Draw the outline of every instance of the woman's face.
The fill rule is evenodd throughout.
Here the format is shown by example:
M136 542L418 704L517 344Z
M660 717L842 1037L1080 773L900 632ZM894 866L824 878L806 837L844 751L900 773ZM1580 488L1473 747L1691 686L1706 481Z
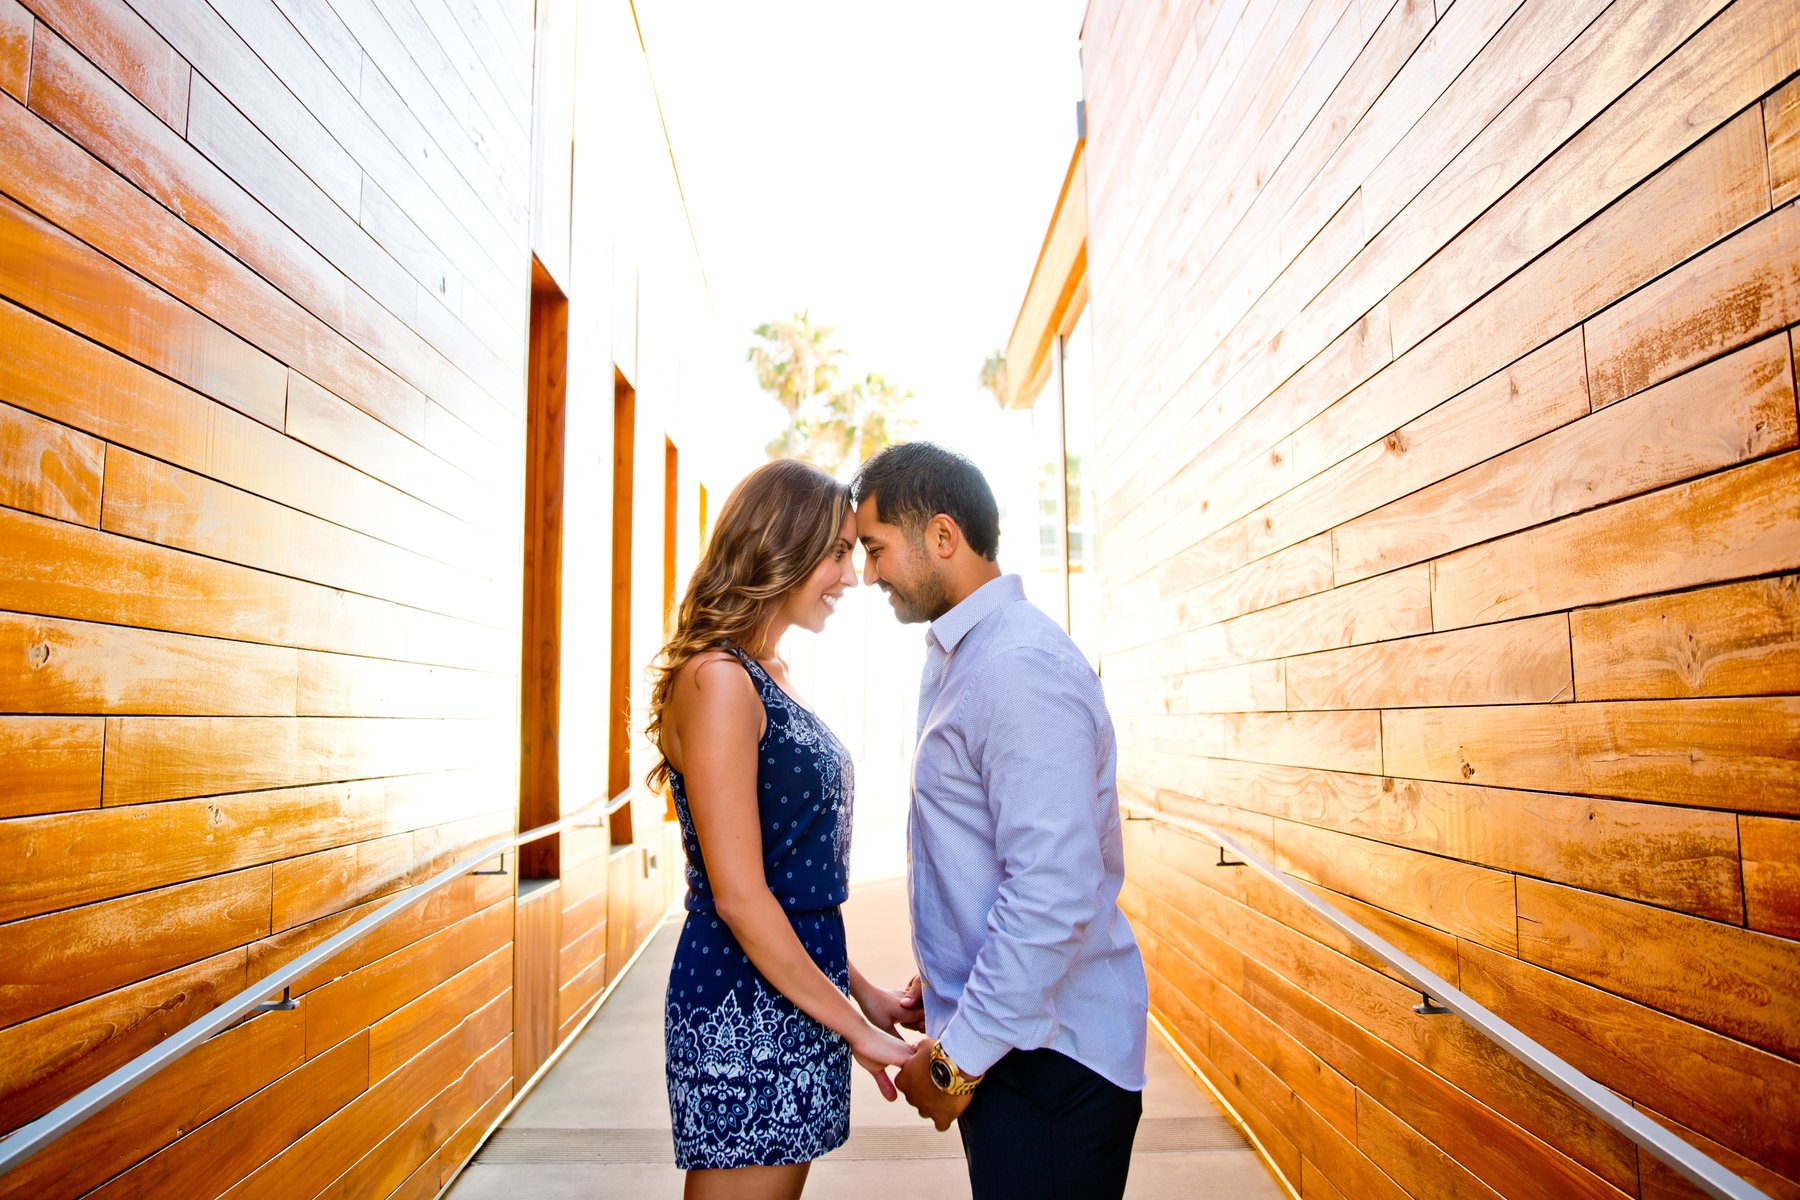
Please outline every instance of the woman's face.
M847 512L833 545L804 583L790 592L783 602L782 612L789 624L817 632L821 630L845 591L857 583L851 554L856 534L855 515Z

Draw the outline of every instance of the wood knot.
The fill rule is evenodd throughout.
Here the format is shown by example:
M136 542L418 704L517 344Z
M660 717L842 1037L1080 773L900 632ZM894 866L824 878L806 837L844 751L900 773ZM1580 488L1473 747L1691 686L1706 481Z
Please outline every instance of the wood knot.
M1465 779L1470 779L1474 777L1476 773L1476 769L1472 764L1465 761L1462 765L1461 769L1461 773Z
M1394 431L1385 440L1386 447L1391 453L1400 454L1405 452L1408 447L1406 439L1401 431Z
M49 662L52 653L50 645L47 641L39 641L29 646L28 657L31 666L35 668L41 668Z

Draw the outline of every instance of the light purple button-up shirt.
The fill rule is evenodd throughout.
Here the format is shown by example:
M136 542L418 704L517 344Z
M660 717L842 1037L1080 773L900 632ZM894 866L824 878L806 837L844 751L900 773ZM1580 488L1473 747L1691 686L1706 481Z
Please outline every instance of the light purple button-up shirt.
M927 1030L966 1074L983 1074L1010 1049L1051 1047L1130 1091L1144 1087L1147 989L1140 952L1117 899L1123 880L1122 836L1115 787L1116 747L1099 680L1065 632L1025 598L1018 575L991 580L929 627L928 656L949 656L934 696L928 669L909 820L910 884L914 949L924 983Z

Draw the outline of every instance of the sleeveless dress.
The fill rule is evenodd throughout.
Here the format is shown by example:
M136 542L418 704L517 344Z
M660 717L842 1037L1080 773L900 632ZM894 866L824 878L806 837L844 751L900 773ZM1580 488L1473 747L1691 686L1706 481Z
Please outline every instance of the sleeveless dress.
M667 1081L677 1166L682 1170L805 1163L842 1145L848 1136L851 1053L847 1042L803 1012L761 976L717 913L681 775L672 772L670 782L686 860L686 916L674 958L665 1004ZM759 745L757 790L766 880L806 950L840 991L849 992L848 959L840 904L846 899L854 772L848 752L819 718L789 698L754 659L734 647L727 647L751 675L765 708L767 730Z

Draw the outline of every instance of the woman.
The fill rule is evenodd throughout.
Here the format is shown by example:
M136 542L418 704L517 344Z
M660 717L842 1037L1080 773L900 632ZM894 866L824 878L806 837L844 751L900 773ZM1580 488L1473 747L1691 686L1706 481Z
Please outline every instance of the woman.
M904 1064L911 1051L893 1027L918 1020L922 1010L904 996L874 988L849 964L839 906L846 898L852 788L850 755L822 721L797 699L777 647L794 625L817 633L855 577L851 559L855 530L847 488L809 465L780 460L757 469L730 495L678 611L677 629L657 660L647 733L663 757L649 776L653 788L667 782L680 823L687 866L686 917L672 968L665 1013L668 1088L677 1155L689 1200L799 1197L811 1160L843 1144L848 1132L850 1058L875 1075L886 1099L896 1095L886 1067Z

